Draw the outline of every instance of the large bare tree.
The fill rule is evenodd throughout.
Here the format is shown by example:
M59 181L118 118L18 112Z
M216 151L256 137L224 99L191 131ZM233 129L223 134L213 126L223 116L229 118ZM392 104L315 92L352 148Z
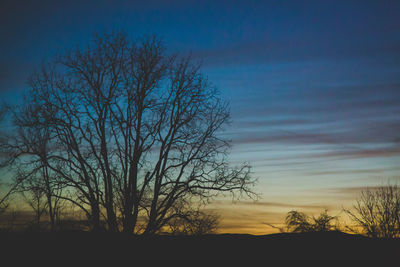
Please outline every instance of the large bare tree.
M190 203L197 202L205 203L213 197L223 193L255 196L252 190L253 180L250 176L250 166L246 164L232 168L227 161L230 144L220 133L229 120L228 104L220 98L218 92L201 73L199 66L188 57L167 54L160 40L155 37L147 37L135 42L130 41L124 33L97 36L88 48L72 50L45 66L30 79L31 92L26 100L37 108L37 127L48 130L52 149L46 156L46 167L58 177L58 182L65 187L59 198L67 199L82 209L90 220L94 229L99 229L102 216L106 218L108 230L119 231L121 225L124 232L154 234L161 230L169 221L182 215L176 207L186 203L185 210L190 209Z

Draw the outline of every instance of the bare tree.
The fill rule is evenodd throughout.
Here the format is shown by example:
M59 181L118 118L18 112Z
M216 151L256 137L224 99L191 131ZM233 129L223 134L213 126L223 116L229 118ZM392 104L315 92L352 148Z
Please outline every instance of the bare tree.
M35 219L34 224L37 229L41 228L40 227L41 219L42 215L46 212L47 207L47 203L45 199L45 194L43 190L43 184L42 186L43 181L39 178L34 178L32 179L27 180L28 185L27 183L24 187L24 191L21 192L25 201L34 211L35 215Z
M215 233L218 228L219 224L219 217L217 214L207 213L198 210L191 212L185 216L178 216L168 222L169 232L175 235L202 235Z
M357 201L356 205L353 207L354 211L349 210L345 210L346 212L361 230L361 233L374 238L396 238L400 237L400 188L396 185L390 185L377 188L376 190L367 188L367 189L361 192L361 196ZM353 228L348 228L351 230L358 233L359 231Z
M217 231L219 224L219 218L220 218L217 214L209 213L199 211L195 213L194 213L192 217L184 225L185 232L186 232L192 235L202 235L215 233Z
M189 200L191 199L180 199L171 207L170 216L167 223L163 229L170 233L174 235L202 235L215 233L219 226L220 218L218 214L210 212L206 212L201 209L205 206L201 203L194 203Z
M2 146L8 153L7 161L8 165L12 168L15 175L13 187L23 194L26 201L35 211L38 224L41 216L45 212L49 215L51 230L55 230L55 218L60 200L56 195L61 192L61 187L57 181L55 174L49 167L49 158L52 148L51 138L49 128L44 118L39 114L40 108L34 103L27 103L18 109L14 109L13 113L14 132L7 137L7 142L3 142ZM42 206L42 199L46 200Z
M10 186L6 183L0 179L0 194L0 207L0 215L4 213L9 206L9 202L8 201L10 197L15 191L16 186ZM5 133L4 133L3 129L0 129L0 170L4 168L8 165L7 156L7 152L4 148L4 144L6 143ZM0 106L0 123L4 122L5 118L6 115L8 110L6 105L3 102Z
M230 144L218 133L229 120L228 104L220 99L218 92L199 71L199 67L190 58L167 55L161 42L156 37L149 37L137 42L130 42L124 33L98 36L87 49L72 51L54 61L32 76L30 81L31 91L28 101L38 107L36 127L48 129L53 149L46 158L46 168L55 173L64 188L61 198L69 200L84 211L90 220L94 229L100 228L100 217L105 216L109 231L118 231L120 220L123 231L128 233L137 232L141 229L147 234L154 234L176 217L176 203L195 198L202 203L219 194L228 193L238 197L244 194L251 197L256 197L251 188L254 182L250 175L250 166L246 164L233 168L226 163ZM145 217L146 225L139 225L138 217Z

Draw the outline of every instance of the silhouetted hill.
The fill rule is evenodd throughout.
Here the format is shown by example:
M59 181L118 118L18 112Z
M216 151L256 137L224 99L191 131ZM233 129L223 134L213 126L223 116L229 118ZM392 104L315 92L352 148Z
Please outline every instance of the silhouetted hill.
M120 234L80 232L33 233L0 233L2 259L9 256L15 263L26 261L47 265L78 266L100 264L110 264L110 266L119 266L125 262L135 263L136 261L145 262L150 266L162 264L168 266L200 264L214 266L217 262L238 264L251 267L256 262L266 266L273 261L285 265L289 264L328 265L332 263L342 265L346 263L369 264L374 263L382 266L397 259L400 246L400 240L376 240L364 237L338 232L304 233L300 234L289 233L260 236L233 234L229 234L198 236L154 236L150 237L138 236L125 236Z

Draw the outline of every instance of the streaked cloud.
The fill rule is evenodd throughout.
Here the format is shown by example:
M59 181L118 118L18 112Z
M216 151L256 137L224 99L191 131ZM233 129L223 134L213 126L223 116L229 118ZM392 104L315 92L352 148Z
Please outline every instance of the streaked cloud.
M395 59L400 59L399 47L400 49L400 42L394 43L389 45L382 43L366 43L363 41L349 43L342 40L310 40L285 40L281 41L269 40L262 40L261 42L244 44L212 50L198 51L195 55L204 59L206 66L211 66L220 65L225 66L228 64L241 64L245 65L271 63L282 63L312 61L360 59L379 61L386 61L396 65Z
M0 97L8 102L18 102L26 87L26 79L33 70L39 67L42 61L77 45L85 46L95 32L123 29L134 39L144 34L157 34L161 36L171 52L191 53L192 57L203 62L203 71L221 91L222 96L231 103L232 123L223 134L233 142L232 164L247 161L254 166L253 175L259 178L259 189L269 197L258 202L218 203L213 207L223 214L222 232L265 233L271 230L262 222L279 223L290 209L300 209L312 214L327 208L338 212L341 205L350 204L365 186L373 186L389 175L399 174L400 150L400 43L399 35L400 15L400 1L364 1L361 8L359 1L201 1L75 1L20 1L4 0L0 12L0 33Z

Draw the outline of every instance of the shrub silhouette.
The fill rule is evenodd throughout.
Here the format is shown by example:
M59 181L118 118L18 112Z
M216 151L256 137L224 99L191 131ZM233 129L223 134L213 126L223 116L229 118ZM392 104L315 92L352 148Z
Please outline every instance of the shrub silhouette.
M294 211L290 211L287 215L285 220L287 231L290 232L300 233L305 232L319 232L337 230L337 228L332 222L337 219L337 217L328 215L327 210L323 211L317 218L313 216L311 217L302 212Z

